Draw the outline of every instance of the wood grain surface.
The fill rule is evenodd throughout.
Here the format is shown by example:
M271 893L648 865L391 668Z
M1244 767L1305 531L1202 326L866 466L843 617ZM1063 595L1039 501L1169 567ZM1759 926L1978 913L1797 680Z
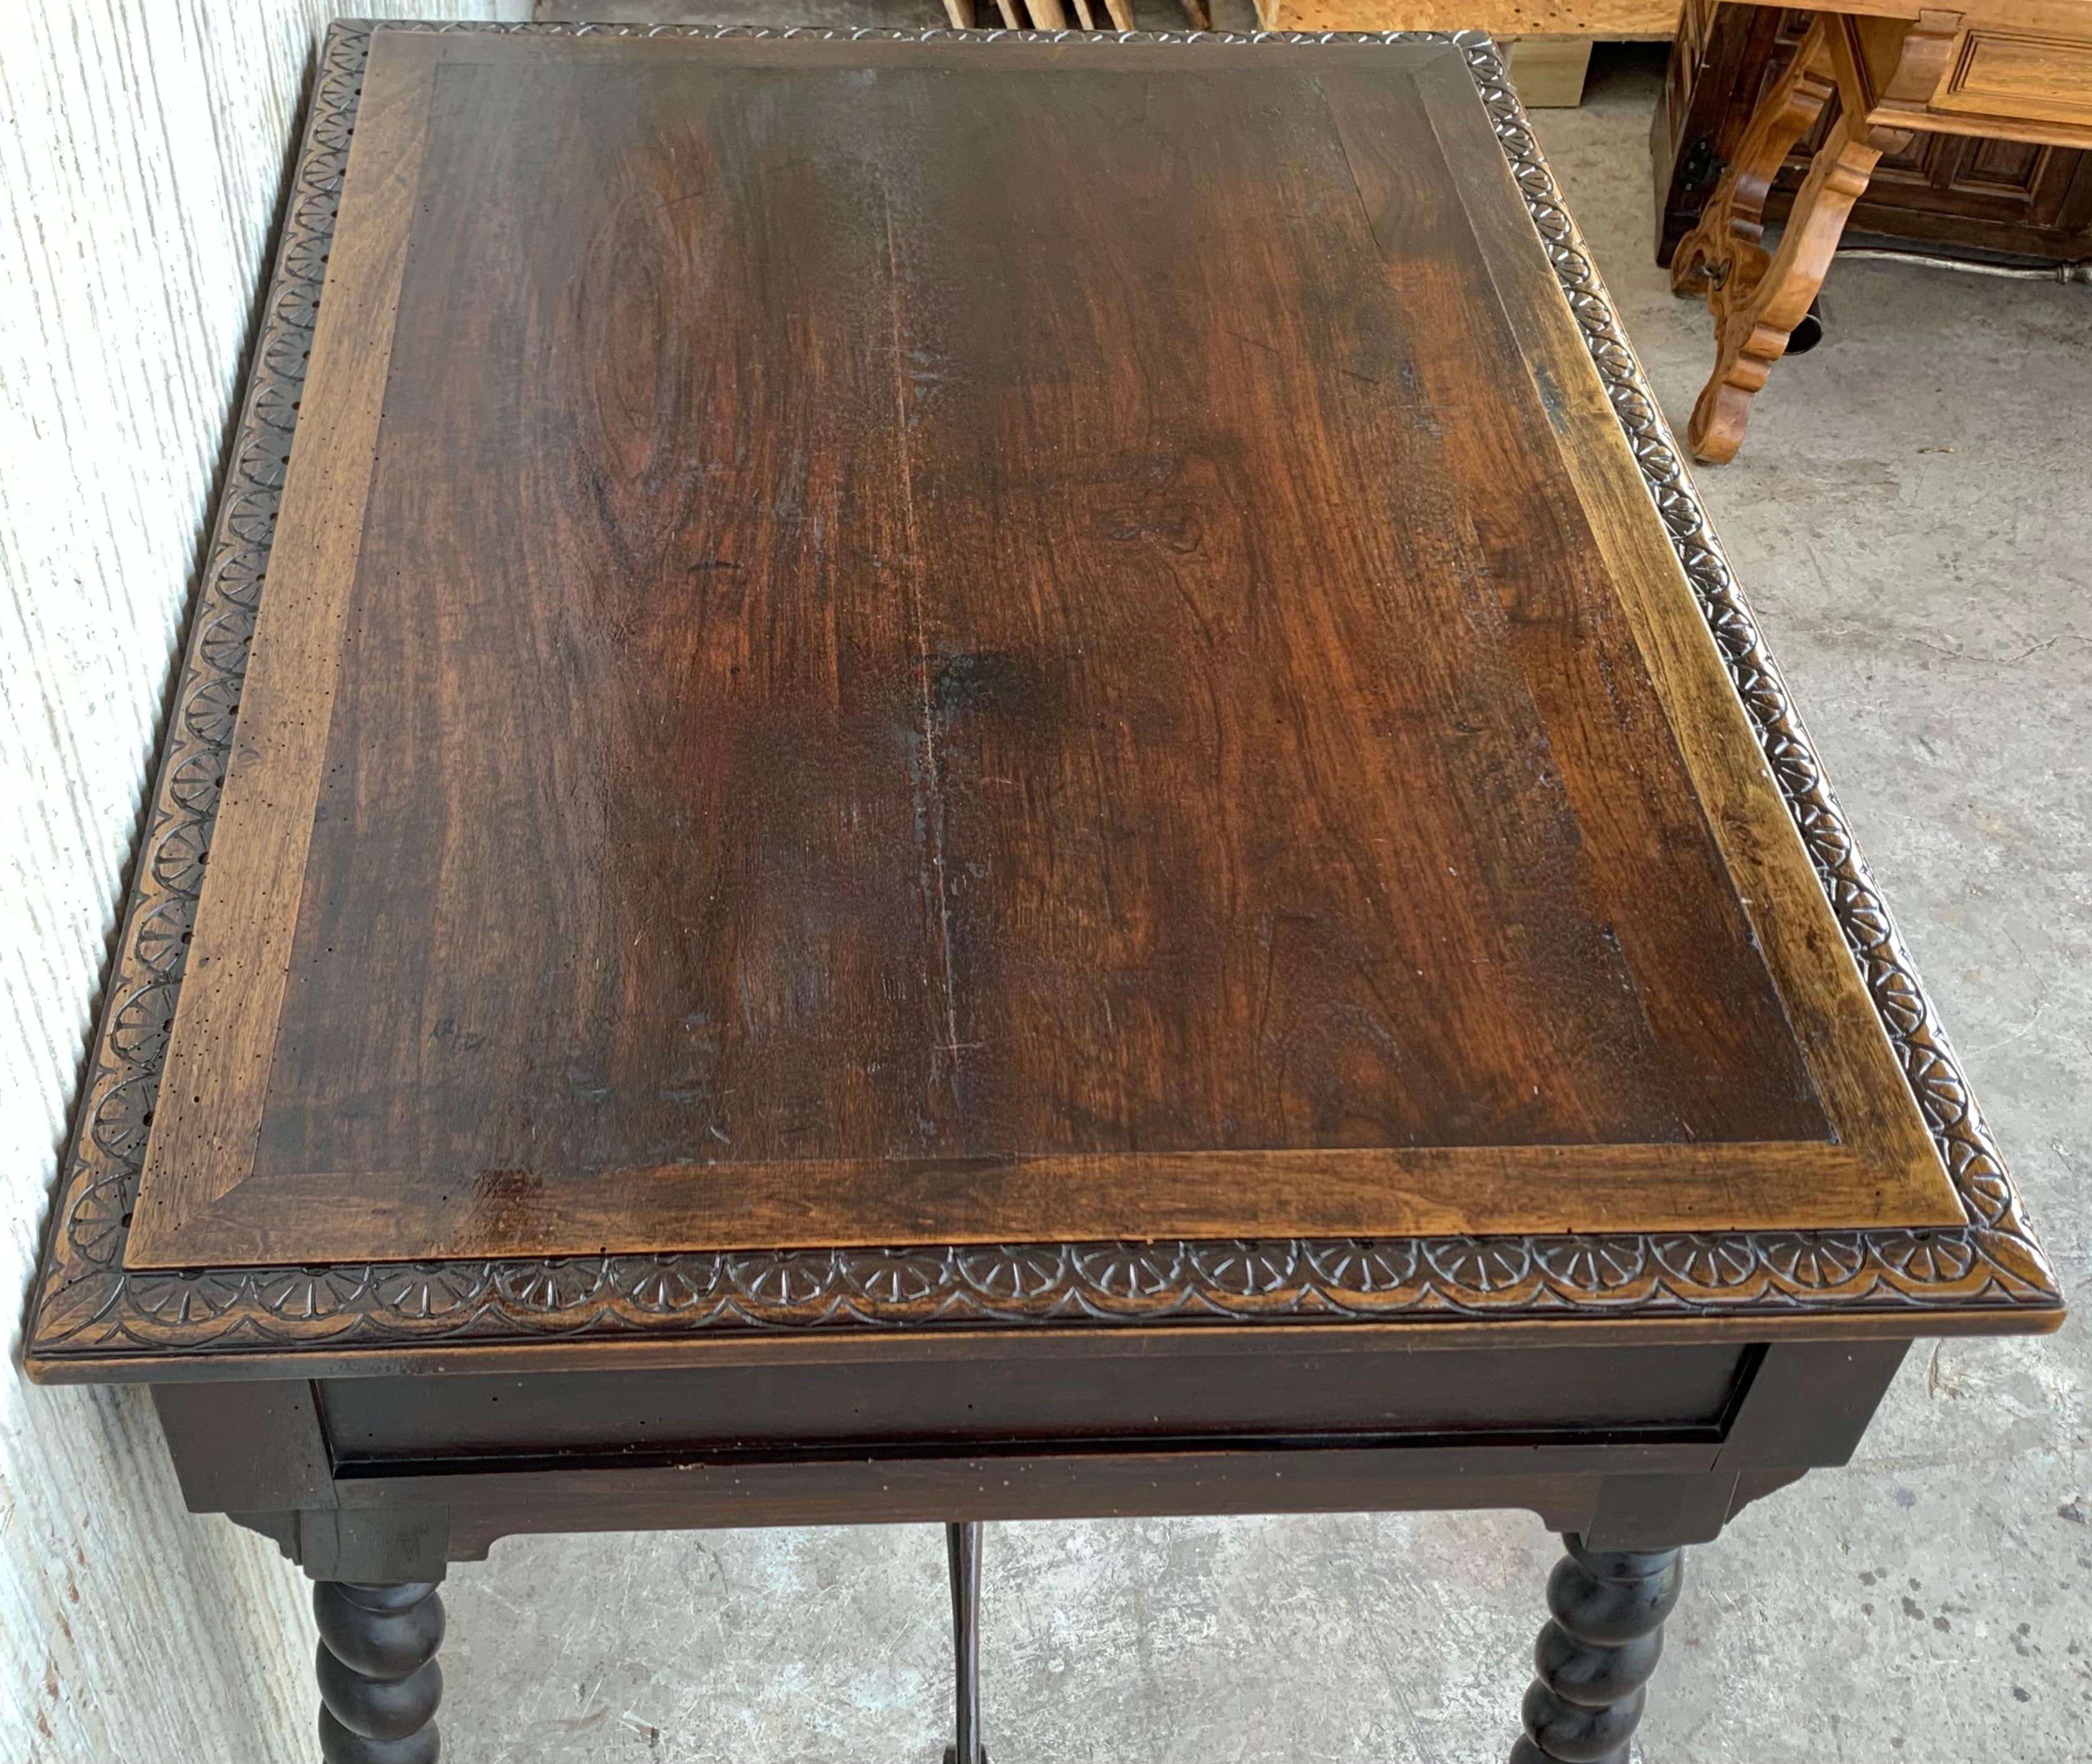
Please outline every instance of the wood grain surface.
M297 896L292 883L306 871L359 552L366 529L366 508L431 97L431 67L395 35L373 45L371 89L360 112L361 140L353 162L361 175L345 189L305 391L309 445L299 453L298 494L287 497L277 523L267 616L257 619L236 745L212 833L210 904L200 906L191 958L203 984L188 992L179 1047L171 1044L158 1111L201 1192L213 1196L231 1187L253 1153L253 1100L266 1083L289 971Z
M2086 0L1956 0L1956 3L1939 6L1929 0L1781 0L1787 11L1841 14L1855 17L1917 20L1928 14L1943 20L1959 20L1957 28L1983 28L2013 32L2082 37L2086 23Z
M916 1241L1948 1224L1962 1218L1452 51L1429 47L1225 55L1095 45L1018 49L959 68L916 46L442 38L378 36L245 699L127 1260L132 1265ZM1047 186L1022 168L1103 141L1120 175Z
M1550 35L1577 36L1606 40L1663 39L1673 35L1683 0L1256 0L1259 20L1266 28L1307 31L1485 30L1502 39Z

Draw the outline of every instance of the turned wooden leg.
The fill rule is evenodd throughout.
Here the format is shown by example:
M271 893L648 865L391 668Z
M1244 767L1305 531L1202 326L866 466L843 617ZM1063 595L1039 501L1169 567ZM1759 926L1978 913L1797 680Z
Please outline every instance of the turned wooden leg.
M319 1718L320 1747L326 1764L434 1764L439 1755L439 1737L434 1718L442 1693L441 1667L434 1658L444 1633L444 1613L434 1583L417 1582L378 1585L321 1580L314 1585L313 1602L321 1636L316 1662L322 1706Z
M981 1736L979 1679L979 1597L983 1525L978 1522L949 1524L946 1529L953 1625L955 1677L955 1744L945 1751L945 1764L988 1764Z
M1610 1552L1588 1550L1576 1535L1564 1537L1569 1553L1550 1575L1546 1596L1552 1618L1541 1632L1535 1649L1537 1675L1521 1708L1524 1733L1512 1749L1510 1764L1627 1764L1631 1739L1644 1710L1646 1684L1661 1658L1663 1622L1676 1602L1682 1581L1681 1551Z

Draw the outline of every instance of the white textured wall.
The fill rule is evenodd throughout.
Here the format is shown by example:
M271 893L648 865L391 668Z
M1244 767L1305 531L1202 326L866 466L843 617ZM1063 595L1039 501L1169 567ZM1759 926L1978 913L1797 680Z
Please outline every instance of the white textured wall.
M257 1538L184 1512L146 1399L126 1391L32 1389L15 1368L26 1293L123 880L153 735L217 478L290 145L320 28L335 14L527 16L527 0L388 0L356 7L314 0L37 0L0 9L0 1281L11 1364L0 1377L0 1764L280 1764L311 1754L310 1628L300 1579Z

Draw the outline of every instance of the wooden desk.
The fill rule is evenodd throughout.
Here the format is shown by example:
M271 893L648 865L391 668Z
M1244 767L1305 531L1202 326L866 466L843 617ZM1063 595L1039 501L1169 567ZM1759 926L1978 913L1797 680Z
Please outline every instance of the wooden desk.
M1751 404L1821 288L1848 218L1883 153L1900 151L1915 133L1939 133L2092 148L2092 4L2085 0L1964 0L1964 5L1934 7L1915 0L1800 0L1789 9L1820 13L1783 76L1764 96L1697 226L1679 242L1671 261L1674 292L1705 296L1715 318L1718 359L1688 425L1695 456L1714 463L1732 459L1744 437ZM1789 151L1836 101L1838 115L1792 206L1775 252L1763 246L1765 199Z
M366 1764L433 1758L443 1573L512 1532L903 1520L953 1522L959 1757L979 1764L975 1523L996 1517L1521 1506L1568 1534L1519 1759L1624 1758L1679 1560L1744 1504L1850 1453L1912 1338L2055 1327L2059 1293L1486 40L989 41L975 36L336 27L328 39L236 455L44 1265L26 1355L39 1378L149 1381L189 1502L272 1536L317 1581L324 1753ZM1108 140L1113 179L1039 180L1028 168Z

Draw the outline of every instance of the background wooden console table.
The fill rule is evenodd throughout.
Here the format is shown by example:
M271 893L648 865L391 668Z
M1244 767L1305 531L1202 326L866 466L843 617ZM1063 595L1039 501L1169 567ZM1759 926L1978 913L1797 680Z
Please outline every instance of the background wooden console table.
M1849 216L1841 246L1859 244L2025 266L2092 261L2092 152L2073 147L1982 136L1913 132L1904 147L1886 151ZM1658 263L1668 266L1678 242L1698 221L1754 112L1815 21L1809 11L1724 0L1689 0L1682 15L1650 139ZM1766 201L1766 221L1783 223L1835 118L1826 113L1791 149Z
M1922 5L1920 0L1807 0L1790 9L1817 15L1787 69L1760 102L1698 223L1675 244L1671 261L1675 291L1705 295L1716 322L1716 364L1692 414L1688 436L1697 457L1715 463L1731 458L1742 441L1751 403L1820 289L1848 218L1882 156L1907 149L1914 135L1939 134L2083 148L2092 145L2092 9L2078 0L1969 0L1961 6ZM1833 116L1774 251L1762 244L1768 193L1796 141Z

